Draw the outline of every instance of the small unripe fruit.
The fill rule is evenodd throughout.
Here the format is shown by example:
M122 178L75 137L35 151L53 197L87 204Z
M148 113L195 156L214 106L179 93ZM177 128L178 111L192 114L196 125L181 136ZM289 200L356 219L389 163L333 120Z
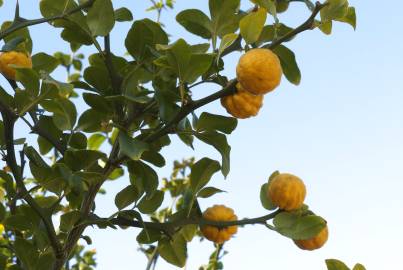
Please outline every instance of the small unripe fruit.
M306 189L304 184L302 180L298 177L287 173L283 173L276 176L269 182L268 189L268 195L272 202L281 209L288 211L299 209L303 204L306 194Z
M328 239L328 228L326 224L326 227L321 231L314 237L310 239L302 240L293 240L296 245L300 248L304 250L313 250L321 248L327 241Z
M231 226L220 228L215 226L205 225L200 227L200 229L204 237L211 241L216 243L221 244L230 239L237 231L237 226ZM233 209L227 207L223 205L214 205L213 207L207 208L203 214L203 219L211 221L236 221L237 217L234 213Z
M1 73L7 78L13 80L15 80L16 72L15 68L14 68L9 65L14 65L19 67L28 68L32 68L32 61L30 56L22 52L12 51L8 51L10 52L5 52L0 54L0 73Z

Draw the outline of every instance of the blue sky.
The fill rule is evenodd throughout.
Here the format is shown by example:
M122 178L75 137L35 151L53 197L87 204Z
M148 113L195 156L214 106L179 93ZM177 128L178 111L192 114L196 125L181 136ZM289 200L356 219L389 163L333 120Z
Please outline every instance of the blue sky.
M266 213L259 203L259 187L274 170L296 174L304 180L308 188L307 202L314 211L327 219L331 236L324 248L313 252L300 251L291 241L262 227L252 226L241 228L235 238L228 242L224 248L230 252L224 258L225 269L279 269L283 270L308 269L318 270L325 269L324 260L328 258L339 258L351 266L356 262L361 262L369 269L396 269L400 265L403 219L403 200L401 194L403 187L403 109L402 105L403 95L403 38L401 32L403 3L396 0L388 1L387 9L371 1L350 0L350 4L357 8L358 26L356 31L344 24L335 24L332 36L326 36L317 30L303 33L289 44L296 54L302 74L301 84L297 87L290 84L283 78L282 84L273 92L265 96L264 107L256 118L239 121L238 128L228 139L232 147L231 160L232 169L226 180L218 173L210 183L228 192L201 201L202 208L223 202L234 209L239 217L255 217ZM123 231L89 229L85 232L93 238L93 247L97 249L98 270L116 269L124 270L145 268L145 258L137 250L136 236L139 230L131 229ZM195 152L176 141L164 150L168 165L159 172L160 176L169 176L173 160L193 156L199 158L206 156L220 160L218 153L208 146L196 142ZM191 1L177 0L176 9L163 12L162 19L173 39L184 36L193 44L201 41L188 33L174 22L175 15L181 10L188 8L207 9L207 0ZM31 31L34 41L34 52L43 51L50 53L60 50L67 52L68 46L58 39L58 32L44 25L32 27ZM127 184L127 178L105 184L108 194L97 199L98 214L106 216L116 211L113 201L115 193ZM196 269L201 263L206 263L213 248L212 243L196 241L189 246L189 257L187 269ZM293 3L288 13L280 19L293 27L305 20L308 14L300 3ZM134 1L114 0L115 7L129 6L137 20L147 16L155 17L155 13L143 13L149 1ZM123 23L116 26L112 34L112 48L122 55L125 51L122 41L131 23ZM21 0L21 15L30 18L38 17L38 1ZM5 0L5 4L0 10L0 21L12 18L15 0ZM235 77L234 67L240 54L227 55L225 75ZM215 102L202 109L210 112L226 114L219 102ZM196 88L195 96L203 96L218 89L209 86ZM176 269L160 261L156 269ZM87 48L82 51L87 54L93 51ZM58 77L63 78L63 72L57 71ZM243 0L244 6L249 6L248 2Z

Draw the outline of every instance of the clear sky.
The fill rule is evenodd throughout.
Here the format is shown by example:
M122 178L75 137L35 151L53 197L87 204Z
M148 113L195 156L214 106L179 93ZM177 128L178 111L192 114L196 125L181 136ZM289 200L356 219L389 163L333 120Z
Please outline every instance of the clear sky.
M306 182L308 192L306 201L314 211L327 219L330 231L330 239L323 249L312 252L301 251L293 245L292 241L262 227L252 226L241 228L235 238L228 242L224 248L230 252L224 258L225 269L278 269L284 270L307 269L318 270L326 268L324 262L325 258L338 258L352 265L359 261L370 269L401 269L401 244L403 240L403 170L403 69L402 2L395 0L380 2L351 0L350 4L357 8L358 26L356 31L346 24L336 24L332 36L325 36L318 30L303 33L288 45L295 51L302 74L301 86L295 87L283 79L282 85L265 97L265 104L258 117L239 121L238 128L228 139L232 147L231 160L232 169L226 180L218 173L210 183L229 192L201 201L202 208L223 202L234 209L240 218L260 216L266 213L259 203L259 187L274 170L296 174ZM118 270L145 269L145 258L137 250L136 236L139 229L130 229L122 231L90 229L85 232L93 238L93 245L97 250L98 270ZM197 142L194 151L175 140L172 145L163 150L167 160L167 166L159 171L160 176L169 176L173 160L193 156L199 158L206 156L220 160L214 149ZM173 42L177 37L184 37L195 43L201 41L174 23L175 14L186 8L207 9L207 0L190 1L178 0L174 10L164 11L162 18ZM34 43L34 52L45 51L50 54L59 50L67 51L67 45L58 39L57 32L45 25L30 28ZM106 216L116 211L113 201L115 193L129 183L126 177L118 181L106 183L105 187L108 193L97 200L97 214ZM187 269L194 269L206 262L213 248L212 243L195 241L189 247L189 257ZM136 20L156 14L143 12L148 5L148 1L114 0L115 7L129 6ZM300 3L293 3L288 14L280 18L288 24L294 26L305 20L308 14ZM112 33L112 48L118 52L124 54L123 39L131 23L119 23ZM37 0L21 0L21 15L30 18L39 17ZM12 18L15 0L5 0L5 4L0 10L0 21ZM235 77L234 67L240 54L227 55L225 75ZM197 88L195 95L199 97L218 89L209 86ZM202 110L225 114L218 101ZM157 269L177 269L160 261ZM84 48L83 53L89 54L90 50Z

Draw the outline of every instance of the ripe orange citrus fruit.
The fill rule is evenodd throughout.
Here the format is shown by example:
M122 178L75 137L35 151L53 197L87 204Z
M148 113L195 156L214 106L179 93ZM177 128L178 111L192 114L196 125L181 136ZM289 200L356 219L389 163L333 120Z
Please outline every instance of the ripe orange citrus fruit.
M204 237L213 242L220 244L230 239L232 235L234 235L237 231L237 226L231 226L219 228L219 227L209 225L201 226L201 231ZM223 205L214 205L213 207L207 208L203 214L203 219L211 221L233 221L237 220L237 216L234 213L233 209L227 207Z
M281 209L288 211L299 209L303 204L306 194L306 189L304 184L302 180L298 177L294 175L286 173L281 173L273 178L269 183L268 188L268 193L269 197L273 203Z
M22 52L14 51L8 51L10 52L5 52L0 54L0 73L1 73L7 78L13 80L15 80L16 72L15 68L14 68L9 65L15 65L19 67L30 68L32 68L32 61L30 56Z
M310 239L302 240L293 240L296 245L300 248L304 250L313 250L321 248L327 241L328 239L328 228L326 224L326 227L321 231L314 237Z
M240 57L236 70L237 78L243 89L255 95L263 95L275 89L280 83L282 75L282 70L279 58L271 50L262 48L258 48L250 50Z
M228 113L237 118L243 119L251 117L257 115L259 111L263 104L263 95L253 95L246 91L241 87L238 82L237 86L237 92L231 95L227 96L221 98L221 102L222 106L226 109Z

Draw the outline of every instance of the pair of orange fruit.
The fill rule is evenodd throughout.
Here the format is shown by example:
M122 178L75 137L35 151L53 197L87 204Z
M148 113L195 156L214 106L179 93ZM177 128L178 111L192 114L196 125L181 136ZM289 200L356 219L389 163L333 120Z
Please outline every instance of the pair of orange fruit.
M280 209L287 211L292 211L302 208L306 194L306 187L302 180L298 177L288 173L284 173L276 176L269 182L267 194L271 201ZM237 226L231 226L220 228L214 226L206 225L201 227L201 232L207 239L216 243L222 243L230 239L237 231ZM237 220L237 217L232 209L222 205L215 205L209 208L202 214L204 219L212 221L232 221ZM298 247L305 250L314 250L323 246L326 242L328 238L328 228L326 225L317 235L310 239L298 240L293 240Z
M281 83L282 71L281 64L279 58L271 50L262 48L257 48L250 50L240 57L239 61L236 68L237 80L238 82L236 86L237 90L234 94L221 98L221 103L228 113L237 118L243 119L257 115L263 104L263 95L264 95L274 90Z

